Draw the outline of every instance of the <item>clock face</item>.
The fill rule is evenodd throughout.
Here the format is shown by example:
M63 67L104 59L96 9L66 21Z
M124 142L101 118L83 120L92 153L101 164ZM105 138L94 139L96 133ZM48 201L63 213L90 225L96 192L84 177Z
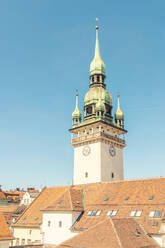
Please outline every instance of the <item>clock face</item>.
M116 150L114 146L110 146L109 148L109 152L112 157L116 155Z
M82 152L84 156L88 156L90 154L91 150L92 149L88 146L84 146L84 147L82 151Z

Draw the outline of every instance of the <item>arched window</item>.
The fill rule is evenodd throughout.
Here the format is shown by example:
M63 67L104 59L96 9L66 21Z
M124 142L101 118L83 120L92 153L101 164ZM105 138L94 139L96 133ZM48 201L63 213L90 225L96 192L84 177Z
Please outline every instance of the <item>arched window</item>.
M48 227L50 227L51 223L51 221L48 221Z
M100 76L98 74L97 78L97 82L100 82Z
M85 172L85 176L87 179L88 176L88 172Z

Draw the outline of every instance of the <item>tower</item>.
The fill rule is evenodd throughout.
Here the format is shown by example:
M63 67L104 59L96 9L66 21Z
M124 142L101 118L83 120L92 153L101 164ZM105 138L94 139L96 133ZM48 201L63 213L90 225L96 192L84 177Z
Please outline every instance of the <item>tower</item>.
M118 107L115 116L115 122L113 121L112 110L112 97L106 89L106 83L105 64L101 58L99 46L98 31L99 27L96 25L96 41L94 58L90 65L90 87L84 98L84 117L81 123L81 113L78 107L78 94L76 94L76 108L72 115L72 128L69 130L72 134L71 143L74 148L74 176L73 181L74 185L81 184L110 181L117 180L121 180L124 178L123 165L123 148L126 146L124 136L127 131L124 128L124 116L120 108L119 97L118 98Z

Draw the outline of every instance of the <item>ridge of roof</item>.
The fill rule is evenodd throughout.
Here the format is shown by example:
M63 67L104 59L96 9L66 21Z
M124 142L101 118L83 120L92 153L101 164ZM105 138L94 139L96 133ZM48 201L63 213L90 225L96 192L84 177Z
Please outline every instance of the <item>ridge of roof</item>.
M131 182L142 181L157 180L161 180L159 179L165 180L165 177L158 177L154 178L146 178L130 179L118 180L112 181L102 182L98 182L85 184L81 184L73 185L73 187L79 186L77 187L89 185L104 184L113 184L121 182L121 183L124 182L122 183L127 182Z
M122 245L119 237L117 231L113 222L112 218L110 218L110 221L112 226L114 230L114 232L116 236L120 247L122 248Z

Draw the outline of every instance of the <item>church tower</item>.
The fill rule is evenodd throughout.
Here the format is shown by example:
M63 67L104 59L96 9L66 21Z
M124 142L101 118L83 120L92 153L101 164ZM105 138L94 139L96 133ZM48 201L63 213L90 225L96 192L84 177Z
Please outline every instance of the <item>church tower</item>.
M82 115L78 107L78 93L76 93L76 108L72 115L72 129L68 130L72 133L71 143L74 148L74 176L73 181L74 185L119 180L124 179L123 162L123 148L126 146L124 136L127 131L124 128L124 116L120 108L119 95L118 98L118 107L115 116L115 121L113 121L112 110L112 97L106 89L106 83L105 64L101 58L99 46L98 33L99 26L96 26L96 36L95 53L94 58L90 65L90 89L86 94L84 100L84 117L82 122Z

